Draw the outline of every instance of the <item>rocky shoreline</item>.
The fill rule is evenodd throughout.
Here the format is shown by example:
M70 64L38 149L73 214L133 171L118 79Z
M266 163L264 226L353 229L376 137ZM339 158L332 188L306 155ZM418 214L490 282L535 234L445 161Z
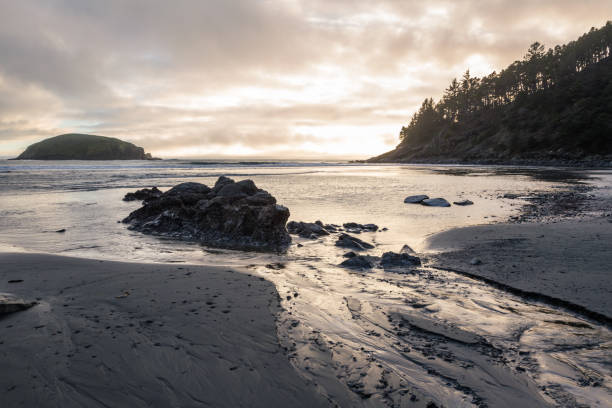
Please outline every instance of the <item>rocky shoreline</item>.
M414 164L430 164L453 165L488 165L505 166L538 167L559 167L589 169L606 169L612 167L612 156L604 156L606 157L581 158L545 158L499 159L492 158L484 159L471 159L431 157L425 158L416 158L392 160L354 160L353 163L375 163Z

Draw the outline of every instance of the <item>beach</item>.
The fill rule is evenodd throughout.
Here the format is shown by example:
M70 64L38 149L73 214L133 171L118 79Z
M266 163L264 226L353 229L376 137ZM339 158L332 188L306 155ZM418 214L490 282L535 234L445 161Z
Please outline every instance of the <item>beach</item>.
M609 406L612 402L609 349L612 344L609 295L610 172L484 167L427 167L289 163L256 165L170 163L105 165L82 163L9 164L1 182L0 294L22 300L24 309L0 317L0 396L7 406L191 406L490 407ZM224 173L240 181L251 177L291 211L291 221L334 223L342 231L316 236L293 234L287 252L267 253L215 248L169 237L142 234L119 222L143 203L121 199L136 187L157 185L163 192L184 180L212 185ZM348 232L370 246L356 252L375 261L370 268L342 267L349 249L337 245L340 236ZM402 202L411 192L474 202L470 205L442 208ZM381 260L387 252L398 254L408 244L422 264L385 266ZM350 233L347 221L378 225Z
M586 221L569 221L554 223L496 224L454 229L432 236L428 242L430 250L438 252L431 256L431 266L463 272L514 288L532 296L543 295L541 300L554 303L556 299L565 302L565 306L579 313L592 313L608 324L612 323L612 288L610 281L612 274L612 250L610 246L612 239L612 224L609 216Z
M37 305L24 312L10 314L1 318L0 352L3 373L0 377L0 398L3 407L92 407L96 406L165 407L212 406L218 407L327 406L327 402L292 367L277 339L275 317L279 310L278 294L270 282L232 269L186 265L124 263L33 254L15 254L1 253L0 291L37 301Z

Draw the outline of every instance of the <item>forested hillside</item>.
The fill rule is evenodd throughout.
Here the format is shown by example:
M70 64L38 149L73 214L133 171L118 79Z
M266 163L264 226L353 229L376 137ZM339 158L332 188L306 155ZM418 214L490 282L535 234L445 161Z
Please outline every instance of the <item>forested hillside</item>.
M585 161L609 163L612 152L612 59L610 55L612 44L612 21L599 29L592 29L575 41L546 50L543 44L536 42L531 45L523 59L516 61L498 73L494 72L482 78L474 77L467 70L460 80L453 80L438 103L428 97L400 133L400 142L396 149L369 160L374 162L397 161L498 162L551 161L576 162Z

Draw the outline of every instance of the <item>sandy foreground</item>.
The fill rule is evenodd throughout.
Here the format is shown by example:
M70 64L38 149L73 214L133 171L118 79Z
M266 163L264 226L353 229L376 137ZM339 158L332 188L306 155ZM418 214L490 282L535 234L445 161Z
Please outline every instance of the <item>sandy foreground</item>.
M275 315L279 309L278 295L273 284L260 278L224 268L178 265L124 263L32 254L1 254L0 259L0 292L10 293L28 300L38 300L38 304L27 310L0 317L0 407L170 407L213 406L218 407L327 406L328 402L297 374L278 342Z
M574 314L610 326L612 301L610 279L612 224L605 218L544 224L497 224L455 229L429 237L430 253L424 255L428 268L417 274L385 276L371 294L354 287L341 302L346 327L363 326L364 335L357 329L348 333L337 327L343 337L333 342L319 341L313 333L284 341L285 346L296 340L299 349L310 351L291 360L279 342L279 322L290 324L299 314L293 303L304 301L308 287L301 288L299 297L287 301L289 316L281 310L275 285L244 270L205 266L125 263L34 254L0 253L0 300L5 292L38 304L30 309L0 316L0 407L113 407L120 406L187 407L191 406L237 407L332 406L326 395L342 406L387 406L404 389L412 391L396 401L398 406L430 406L431 396L445 397L436 380L457 378L462 391L476 403L480 397L491 406L553 406L538 393L535 382L525 374L540 375L525 359L534 355L553 362L548 353L580 358L591 349L578 342L577 355L564 354L564 347L543 354L529 345L512 341L504 348L505 337L494 331L499 358L492 358L489 341L470 341L481 336L427 317L429 311L419 305L428 300L445 310L446 301L465 321L475 310L452 307L454 296L471 296L474 302L496 310L492 296L504 297L507 290L547 296L531 305L529 296L522 304L523 293L500 300L500 306L508 304L522 313L521 321L529 323L531 338L541 342ZM570 310L553 321L539 321L540 300ZM414 388L394 380L394 371L383 369L379 361L413 374ZM511 314L498 312L492 318L511 338L516 328ZM561 406L580 406L563 390L548 386L548 393ZM573 389L592 394L602 407L609 398L599 385ZM582 324L565 330L595 336L602 330ZM449 270L508 286L498 288L444 271ZM562 370L556 370L570 388L576 379ZM428 351L434 343L446 358L433 358ZM432 370L425 378L420 370L410 371L413 364ZM333 331L341 322L323 314L333 325L326 328ZM362 341L351 354L351 338ZM315 304L301 307L314 316ZM413 328L393 327L397 319ZM402 298L402 307L390 301L396 297ZM420 397L413 403L410 397L413 392ZM364 391L372 392L373 397L363 398ZM473 266L474 257L482 262ZM395 348L406 352L393 354ZM396 276L398 287L391 285Z
M428 241L429 250L438 252L430 256L431 266L439 268L449 268L489 279L529 293L540 294L558 300L577 306L576 310L586 313L609 325L612 321L612 222L610 217L601 217L596 219L564 221L555 223L495 224L454 229L432 236Z

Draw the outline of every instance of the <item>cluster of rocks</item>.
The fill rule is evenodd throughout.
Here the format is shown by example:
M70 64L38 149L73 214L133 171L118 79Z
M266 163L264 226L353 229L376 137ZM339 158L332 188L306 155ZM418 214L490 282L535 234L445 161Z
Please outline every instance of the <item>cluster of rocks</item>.
M377 225L372 223L366 224L360 224L352 222L348 222L350 223L344 223L343 226L346 232L355 233L360 234L358 233L365 232L375 232L379 229Z
M379 266L385 269L395 269L399 268L403 270L407 267L416 267L421 265L421 261L419 257L414 256L404 252L396 253L391 251L383 253L381 257L366 255L358 255L353 252L349 252L343 255L348 258L339 265L351 269L359 269L357 270L370 269Z
M414 204L420 204L425 206L440 207L450 207L451 205L446 199L438 197L439 198L430 198L426 195L413 195L405 198L403 203ZM470 200L465 199L458 201L454 201L453 204L461 206L465 206L475 204Z
M383 269L419 266L421 262L406 245L400 253L386 252L381 256L363 255L355 253L373 249L374 245L351 235L379 231L378 225L349 222L342 225L326 224L319 220L312 223L293 221L286 223L290 213L287 208L276 203L276 199L267 192L256 187L252 180L235 181L221 175L212 188L200 183L189 182L180 184L163 193L155 187L126 194L124 201L142 200L144 204L121 222L130 224L129 228L144 233L200 242L209 246L244 250L285 251L292 240L289 233L310 239L337 234L334 246L352 250L345 254L346 260L339 266L355 269L369 269L380 265Z
M315 239L322 236L326 236L333 232L336 232L336 226L332 224L328 224L324 225L321 221L318 220L313 223L292 221L288 223L286 227L288 232L291 234L299 235L301 237L306 238Z
M342 226L335 224L324 224L322 221L318 220L313 223L297 221L292 221L287 224L288 233L297 235L303 238L316 239L322 236L326 236L331 234L345 231L350 233L359 234L362 232L376 232L380 228L375 224L361 224L353 222L344 223ZM385 227L383 230L387 230Z
M159 195L157 189L143 190L133 193L133 197L144 197L143 206L130 214L122 221L130 225L130 229L144 233L200 242L209 246L233 249L264 251L285 251L292 240L285 227L290 214L287 208L276 203L276 199L266 191L258 188L252 180L243 180L238 182L221 175L212 188L200 183L189 182L180 184Z
M400 269L405 270L406 267L413 267L421 265L421 259L414 255L414 251L409 246L405 245L399 253L391 252L385 252L380 257L361 253L375 248L375 246L348 233L375 232L379 230L377 225L373 224L360 224L352 222L343 224L341 229L337 224L323 224L320 220L313 223L292 221L287 224L287 228L290 233L305 238L315 239L323 236L327 236L335 233L339 234L335 240L334 245L341 248L351 249L342 256L346 258L339 266L356 270L363 270L378 267L385 269Z

